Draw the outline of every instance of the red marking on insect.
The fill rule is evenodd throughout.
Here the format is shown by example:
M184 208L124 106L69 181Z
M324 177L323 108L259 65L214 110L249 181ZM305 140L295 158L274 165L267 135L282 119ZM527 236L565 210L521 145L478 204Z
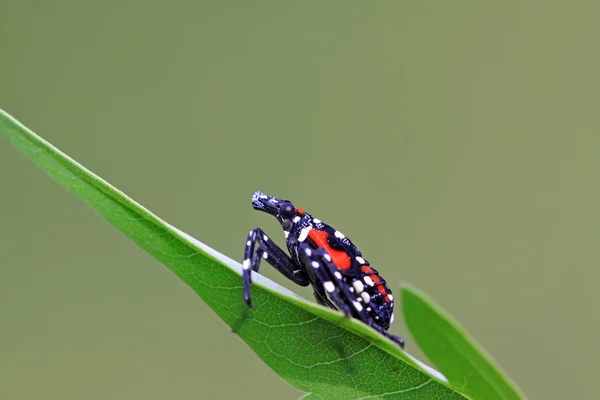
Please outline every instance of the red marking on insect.
M332 259L333 264L337 267L342 270L348 270L351 266L351 262L350 258L346 252L334 249L330 246L328 242L329 234L324 231L313 229L311 229L308 235L315 244L320 247L325 248Z
M377 289L382 296L383 296L384 300L385 301L389 303L390 301L388 294L379 277L377 274L374 274L372 268L366 265L361 266L361 271L365 273L375 284Z
M298 215L301 216L303 216L305 214L303 210L301 208L297 207L295 207Z
M378 275L374 274L370 276L373 281L374 281L379 292L383 297L385 301L389 303L390 301L388 294L385 288L382 284L380 280Z

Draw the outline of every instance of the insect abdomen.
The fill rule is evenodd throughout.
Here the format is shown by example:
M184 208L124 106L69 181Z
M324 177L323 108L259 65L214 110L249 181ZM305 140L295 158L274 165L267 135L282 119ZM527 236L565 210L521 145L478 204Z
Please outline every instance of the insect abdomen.
M363 265L360 271L364 274L362 280L365 284L364 290L370 297L371 310L369 312L374 321L384 329L388 329L393 322L393 311L394 303L390 288L387 285L385 280L380 276L376 270L368 265Z

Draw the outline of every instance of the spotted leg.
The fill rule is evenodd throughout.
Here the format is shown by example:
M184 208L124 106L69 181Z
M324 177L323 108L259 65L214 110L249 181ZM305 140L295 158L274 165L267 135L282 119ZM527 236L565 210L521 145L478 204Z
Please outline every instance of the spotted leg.
M260 228L255 228L249 232L245 248L243 264L244 296L244 300L249 307L253 307L250 294L250 289L252 281L251 272L253 271L258 272L261 260L265 260L283 275L295 283L302 286L308 286L310 282L304 270L298 267L288 255L272 241L268 237ZM258 249L254 250L256 243L258 243Z
M324 249L320 248L312 251L307 256L315 261L316 258L320 263L311 265L314 267L318 264L319 268L327 270L326 279L330 279L336 283L332 286L328 286L325 282L323 285L334 302L341 306L340 301L347 307L351 304L353 309L352 315L371 327L384 336L389 338L396 343L402 348L404 348L404 339L389 333L373 320L369 315L366 309L369 306L372 310L376 310L376 306L368 299L358 295L356 286L353 288L354 292L352 292L338 269L332 261L331 258ZM331 293L328 289L334 289ZM331 296L331 294L336 294L336 296Z
M334 285L341 294L341 301L352 307L353 310L352 315L365 323L369 324L371 319L365 309L361 304L362 300L357 297L350 289L337 267L333 263L329 254L323 248L319 248L312 251L312 256L320 261L323 265L329 279L333 281Z
M326 299L329 304L334 305L327 298L328 295L338 307L339 307L346 317L350 317L353 313L348 304L343 300L342 295L339 291L337 285L334 284L324 264L324 260L316 253L319 250L313 250L307 245L303 245L299 250L299 257L310 270L310 275L314 276L316 281L314 285L315 289L315 296L320 303L319 299Z
M319 287L317 291L316 287L314 291L314 296L317 301L319 304L337 311L339 309L327 298L326 293L323 287Z
M314 292L314 296L316 300L319 304L329 308L337 311L339 309L328 299L325 289L322 285L313 285ZM308 245L304 245L303 250L305 253L307 248L312 254L312 251ZM303 255L303 259L305 260L309 257Z
M333 301L344 313L346 317L354 317L369 325L373 324L370 317L356 296L349 289L341 274L332 262L331 258L324 248L312 249L308 245L301 247L300 252L307 261L306 265L310 265L312 271L322 284L314 286L321 289L321 297L327 300L327 304L331 304L330 308L337 309L327 298L327 294Z
M393 341L397 343L403 350L405 345L405 340L402 338L396 335L391 334L384 329L379 325L375 323L371 325L373 329L374 329L384 336L388 337L389 338ZM371 303L370 302L369 306L374 309L375 309L376 305Z

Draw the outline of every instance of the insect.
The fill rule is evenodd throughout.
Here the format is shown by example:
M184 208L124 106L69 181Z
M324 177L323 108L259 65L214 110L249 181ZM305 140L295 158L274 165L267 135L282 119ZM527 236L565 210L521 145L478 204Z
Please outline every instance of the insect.
M394 298L386 282L362 255L358 248L345 235L294 205L289 201L266 195L257 190L252 197L252 206L277 218L283 229L289 255L272 241L259 227L252 229L249 233L245 247L243 263L244 300L249 307L253 307L250 291L252 282L251 271L258 272L261 260L266 261L287 278L301 286L312 285L317 302L322 305L343 312L346 317L356 318L397 343L403 349L405 340L386 331L394 321Z

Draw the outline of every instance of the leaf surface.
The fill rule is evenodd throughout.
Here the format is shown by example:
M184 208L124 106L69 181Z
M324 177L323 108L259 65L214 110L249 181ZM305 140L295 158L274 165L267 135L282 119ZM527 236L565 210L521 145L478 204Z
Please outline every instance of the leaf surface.
M475 399L493 399L516 400L525 398L518 388L502 370L499 366L467 332L448 314L423 293L409 285L405 284L401 289L402 308L406 324L416 342L430 360L448 379L452 385L463 393Z
M168 224L38 136L5 112L0 109L0 133L39 167L65 188L77 196L115 227L168 268L198 294L231 329L255 351L257 355L279 375L293 385L310 393L311 399L340 400L361 399L459 399L464 397L421 367L419 363L403 352L393 343L365 325L300 297L260 275L254 274L253 299L257 308L248 309L242 299L241 265L222 255Z

